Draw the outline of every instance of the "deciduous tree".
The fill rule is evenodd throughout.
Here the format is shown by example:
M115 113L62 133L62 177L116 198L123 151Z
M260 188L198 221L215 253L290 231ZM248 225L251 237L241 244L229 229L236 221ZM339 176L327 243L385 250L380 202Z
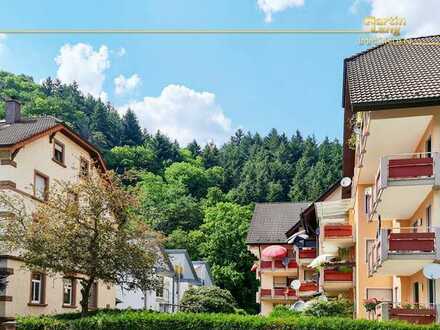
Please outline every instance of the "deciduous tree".
M80 303L83 312L87 312L89 298L92 286L96 281L101 280L105 282L124 285L128 288L153 288L156 282L153 270L156 260L158 237L133 211L136 201L134 195L123 188L118 178L112 172L104 175L93 174L75 183L59 182L52 186L49 195L48 201L40 204L35 210L25 203L22 197L4 193L0 194L0 205L12 215L7 221L1 221L3 233L3 241L10 251L16 251L29 269L36 269L50 273L74 274L80 281L82 297Z

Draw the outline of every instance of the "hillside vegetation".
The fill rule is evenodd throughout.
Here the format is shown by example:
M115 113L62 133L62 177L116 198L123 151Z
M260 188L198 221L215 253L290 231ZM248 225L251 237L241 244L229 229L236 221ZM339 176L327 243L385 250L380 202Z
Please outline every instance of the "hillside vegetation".
M187 248L193 259L204 259L209 262L217 286L230 290L240 307L252 312L256 310L255 297L257 286L254 273L249 272L254 259L245 247L245 238L255 202L312 201L340 177L342 150L339 141L327 139L319 142L312 136L303 137L299 130L290 136L272 129L267 135L253 134L239 130L221 147L212 143L202 146L195 141L186 146L182 146L159 132L146 132L141 129L134 113L129 110L121 117L113 105L82 94L76 84L66 85L49 78L39 85L30 77L0 71L0 96L18 98L23 104L23 112L27 115L52 115L61 119L101 150L110 168L126 176L125 183L132 189L137 189L141 203L138 210L153 228L164 233L168 238L166 243L168 248ZM0 104L0 117L4 116L4 105ZM294 121L294 117L285 119Z

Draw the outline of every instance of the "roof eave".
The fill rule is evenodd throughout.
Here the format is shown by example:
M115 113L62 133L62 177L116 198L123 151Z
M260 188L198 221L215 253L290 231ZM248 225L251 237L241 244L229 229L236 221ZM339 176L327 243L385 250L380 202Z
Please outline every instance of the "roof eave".
M409 99L399 100L381 101L354 103L350 104L352 105L353 112L385 110L401 108L407 108L420 107L433 106L440 105L440 97L433 97L429 98L425 98Z

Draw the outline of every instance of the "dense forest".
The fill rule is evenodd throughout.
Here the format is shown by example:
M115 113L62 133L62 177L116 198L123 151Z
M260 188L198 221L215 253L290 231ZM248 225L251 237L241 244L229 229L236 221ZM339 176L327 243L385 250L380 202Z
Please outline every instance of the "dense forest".
M36 84L30 76L0 72L0 97L15 97L22 102L24 115L52 115L64 121L102 151L109 167L122 175L129 189L136 189L140 201L138 210L154 229L163 233L166 247L173 248L186 248L193 259L204 259L209 262L216 284L231 291L241 307L250 312L256 311L255 293L258 286L254 273L250 272L253 260L244 243L254 202L312 201L340 177L342 150L340 141L325 139L319 143L313 136L303 137L299 131L290 136L273 129L265 136L238 130L222 147L211 143L203 146L194 141L184 147L159 132L147 132L141 129L134 113L129 110L121 117L112 104L82 94L76 84L66 85L57 80L47 79L41 84ZM0 118L4 115L4 105L0 104Z

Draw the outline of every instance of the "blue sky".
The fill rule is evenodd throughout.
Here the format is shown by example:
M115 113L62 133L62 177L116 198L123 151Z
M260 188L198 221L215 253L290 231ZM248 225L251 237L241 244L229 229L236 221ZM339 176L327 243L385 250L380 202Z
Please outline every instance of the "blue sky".
M341 138L342 130L341 88L343 59L363 49L359 44L359 35L98 35L9 35L0 39L0 69L30 75L38 81L49 76L58 77L64 81L78 80L82 90L107 99L123 111L129 106L136 111L142 125L151 131L160 129L183 143L195 138L203 142L213 139L220 143L238 127L255 132L265 133L273 127L290 135L298 129L305 134L314 134L319 140L326 136ZM365 15L406 15L408 22L407 34L431 34L437 31L439 25L433 11L439 9L439 1L429 0L412 1L408 0L349 0L339 1L313 0L210 0L68 1L41 0L37 1L3 1L0 5L0 28L154 28L163 29L268 28L359 29Z

